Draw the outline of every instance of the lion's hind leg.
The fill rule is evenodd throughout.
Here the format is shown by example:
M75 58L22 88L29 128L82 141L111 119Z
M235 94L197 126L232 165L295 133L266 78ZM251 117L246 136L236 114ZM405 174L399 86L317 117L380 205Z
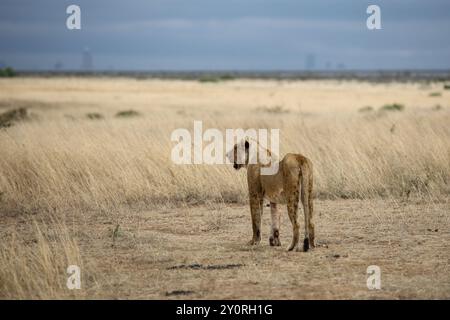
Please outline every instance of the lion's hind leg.
M297 220L298 207L299 199L299 190L297 189L288 197L287 201L287 205L288 213L293 229L293 237L291 245L288 247L288 251L295 249L298 251L299 233L299 224Z
M270 203L271 213L272 224L271 229L271 235L269 239L270 246L281 246L281 243L279 238L280 220L280 213L277 209L277 204L272 202Z

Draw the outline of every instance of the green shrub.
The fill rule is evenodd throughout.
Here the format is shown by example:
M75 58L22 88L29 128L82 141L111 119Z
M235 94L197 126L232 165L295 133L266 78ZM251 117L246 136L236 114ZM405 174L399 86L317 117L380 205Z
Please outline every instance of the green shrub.
M200 82L205 83L209 82L212 83L216 83L222 81L228 81L233 80L236 78L230 74L222 74L224 75L219 75L215 76L211 75L206 75L202 76L197 80Z
M13 109L0 114L0 128L3 127L7 127L11 126L14 122L16 122L24 120L28 118L28 110L25 108L16 108L18 109Z
M235 77L229 74L225 74L220 76L220 80L225 81L235 80Z
M202 83L206 83L210 82L211 83L215 83L220 81L220 78L216 77L208 76L203 76L199 78L198 81Z
M139 112L129 109L131 110L119 111L116 115L116 117L132 117L139 116L140 114Z
M12 77L16 76L16 73L13 68L9 67L5 67L7 68L0 69L0 77Z
M380 110L383 111L403 111L405 109L404 105L398 103L394 103L392 104L387 104L381 107Z
M441 92L433 92L428 95L431 97L440 97L442 95Z
M87 118L92 120L103 119L103 115L99 113L90 113L86 114L86 116Z

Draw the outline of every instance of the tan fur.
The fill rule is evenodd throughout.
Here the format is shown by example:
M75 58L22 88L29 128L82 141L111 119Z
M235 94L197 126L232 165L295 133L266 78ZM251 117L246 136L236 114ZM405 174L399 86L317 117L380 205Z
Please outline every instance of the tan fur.
M250 244L254 245L260 242L261 238L261 218L263 210L263 200L266 199L270 202L272 222L271 234L269 240L270 245L275 246L281 245L279 238L280 219L280 215L277 209L277 204L287 204L288 214L293 227L293 238L288 250L300 250L298 246L299 238L299 224L297 220L297 216L299 200L302 200L305 222L305 234L303 250L307 251L309 246L314 247L314 225L312 221L313 213L313 206L312 191L313 185L312 164L310 160L302 155L289 153L279 162L279 169L277 173L273 175L261 175L261 168L268 165L263 165L259 163L249 163L248 158L248 143L246 146L246 158L244 164L238 164L234 161L234 166L237 170L242 167L247 167L247 179L248 185L253 234ZM235 160L239 144L236 144L233 150ZM272 156L269 150L264 149L268 155ZM257 143L254 140L249 143ZM258 152L262 152L260 148Z

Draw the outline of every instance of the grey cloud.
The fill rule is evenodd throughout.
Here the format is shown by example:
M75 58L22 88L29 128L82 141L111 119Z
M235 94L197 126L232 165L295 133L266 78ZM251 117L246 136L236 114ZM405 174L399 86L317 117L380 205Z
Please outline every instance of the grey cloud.
M0 59L18 68L50 68L56 60L62 61L67 68L78 68L82 49L87 46L92 49L96 67L106 69L110 66L123 69L228 69L300 69L304 67L305 56L310 53L315 55L318 67L323 67L328 60L334 65L343 63L352 68L450 68L450 43L448 35L450 28L450 2L442 0L422 1L382 0L378 1L342 0L299 1L275 0L218 1L210 0L179 1L172 0L115 2L100 0L94 1L82 0L76 1L82 7L82 30L70 31L65 28L65 8L74 1L46 0L36 1L14 0L5 0L0 3ZM369 31L365 26L367 4L378 3L382 9L382 30Z

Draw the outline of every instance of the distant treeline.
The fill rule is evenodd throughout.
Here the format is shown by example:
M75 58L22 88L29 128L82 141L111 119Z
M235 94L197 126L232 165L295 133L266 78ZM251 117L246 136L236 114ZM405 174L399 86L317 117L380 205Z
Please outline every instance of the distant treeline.
M90 72L78 71L21 71L18 75L48 77L58 76L125 77L129 77L139 79L165 79L188 80L197 80L201 82L217 82L238 79L262 79L285 80L311 80L318 79L355 80L379 82L434 81L450 81L450 70L399 70L381 71L347 70L339 71L94 71Z

